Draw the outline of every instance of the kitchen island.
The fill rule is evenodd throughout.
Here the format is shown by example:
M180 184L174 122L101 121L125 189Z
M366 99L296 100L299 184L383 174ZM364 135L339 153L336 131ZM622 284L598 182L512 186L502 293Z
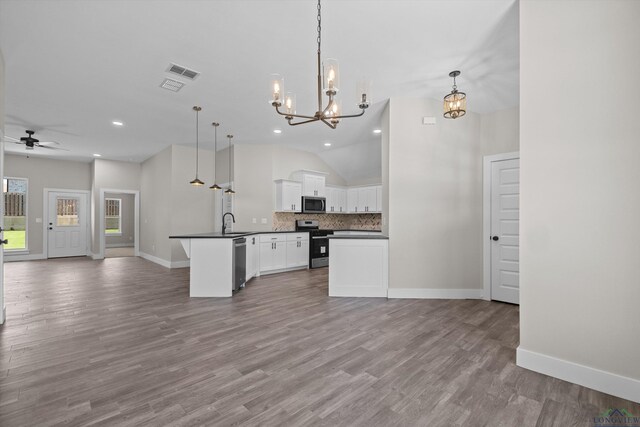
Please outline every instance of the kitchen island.
M339 235L329 236L329 296L348 297L387 297L389 277L388 260L388 237L378 233L378 235Z

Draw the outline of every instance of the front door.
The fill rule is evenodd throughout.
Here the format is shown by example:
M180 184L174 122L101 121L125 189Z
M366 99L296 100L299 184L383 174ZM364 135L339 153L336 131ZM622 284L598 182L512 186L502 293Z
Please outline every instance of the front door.
M56 192L50 191L48 197L48 222L47 226L48 232L48 258L79 256L86 256L88 247L87 240L88 233L87 228L88 212L86 211L87 199L87 193L71 192Z
M519 303L519 159L510 159L491 162L491 270L491 299L517 304Z

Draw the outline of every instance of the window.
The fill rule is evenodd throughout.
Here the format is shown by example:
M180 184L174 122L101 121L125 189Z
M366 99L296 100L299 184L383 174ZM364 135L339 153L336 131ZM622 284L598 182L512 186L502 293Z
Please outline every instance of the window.
M110 236L118 236L122 234L122 230L121 227L122 223L121 212L121 199L113 198L105 198L105 235Z
M62 227L77 226L79 225L78 208L79 199L75 198L59 197L58 196L57 201L56 227Z
M3 178L3 185L4 209L4 238L8 240L8 244L3 246L5 251L20 250L27 250L27 199L28 183L27 179L21 178Z

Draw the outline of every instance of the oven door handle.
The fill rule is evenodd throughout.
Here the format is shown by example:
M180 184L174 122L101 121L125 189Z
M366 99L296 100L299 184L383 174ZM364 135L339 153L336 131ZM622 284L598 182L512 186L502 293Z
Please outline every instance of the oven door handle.
M312 239L328 239L328 237L326 236L313 236Z

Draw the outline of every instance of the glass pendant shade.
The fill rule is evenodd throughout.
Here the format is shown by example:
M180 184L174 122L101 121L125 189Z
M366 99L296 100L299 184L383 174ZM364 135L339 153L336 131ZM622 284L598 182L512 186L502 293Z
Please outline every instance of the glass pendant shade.
M296 97L294 93L292 92L287 92L284 99L284 109L286 113L291 114L295 114L296 112Z
M371 88L371 80L367 79L362 79L357 82L356 88L356 92L357 106L360 108L371 105L372 101Z
M323 81L323 85L325 93L333 92L336 93L339 91L340 82L339 77L339 71L338 60L331 58L327 58L323 64L324 68Z
M269 103L273 105L275 103L278 105L282 105L284 93L284 81L283 77L279 74L273 74L270 76L269 93Z
M454 119L464 116L466 113L466 93L457 91L456 77L460 75L460 71L452 71L448 75L453 78L453 85L451 93L445 96L443 106L445 118Z
M334 99L333 105L331 107L329 111L327 111L327 116L330 120L331 123L336 124L340 121L337 117L341 115L342 108L341 107L341 101L339 100Z
M462 92L452 91L453 92L444 97L444 117L454 119L464 116L466 113L466 94Z

